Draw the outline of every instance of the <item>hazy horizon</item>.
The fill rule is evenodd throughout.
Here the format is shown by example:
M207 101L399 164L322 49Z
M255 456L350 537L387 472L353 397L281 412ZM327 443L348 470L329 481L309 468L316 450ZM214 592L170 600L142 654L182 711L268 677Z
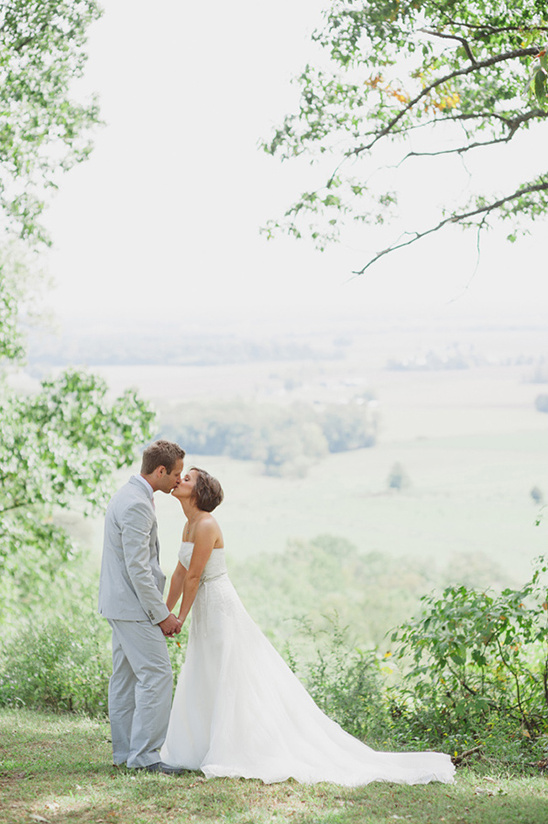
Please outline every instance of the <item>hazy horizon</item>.
M319 253L310 242L283 237L268 242L259 230L269 218L280 217L300 191L318 186L326 159L318 167L302 156L283 163L265 154L258 145L298 103L298 89L291 81L318 52L309 35L319 24L323 2L282 0L275 7L250 0L183 7L177 0L160 0L152 16L145 0L106 0L104 17L91 27L88 48L90 59L75 90L85 95L97 91L105 126L97 130L91 158L65 175L44 216L54 241L45 259L55 284L49 298L61 326L70 318L90 317L105 325L140 324L149 316L160 324L179 319L190 328L214 329L215 324L286 328L354 314L363 319L401 316L453 324L457 317L548 313L548 292L541 262L547 258L548 238L543 226L530 223L531 236L509 245L504 239L510 228L504 225L484 235L479 260L475 232L449 227L424 242L387 256L358 279L352 273L403 231L413 231L430 219L436 197L449 209L456 192L467 189L472 171L440 161L434 165L410 164L404 179L412 194L399 224L364 225L360 231ZM472 172L488 185L498 181L500 165L535 163L535 153L518 146L484 152ZM207 54L196 32L208 30Z

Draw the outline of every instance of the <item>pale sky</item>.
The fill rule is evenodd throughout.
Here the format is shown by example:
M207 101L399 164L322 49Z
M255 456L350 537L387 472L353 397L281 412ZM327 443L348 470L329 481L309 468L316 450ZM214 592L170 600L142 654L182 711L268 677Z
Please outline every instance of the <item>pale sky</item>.
M380 314L390 311L452 317L459 313L480 315L514 311L541 315L548 307L546 282L547 236L545 223L536 227L531 238L511 246L502 240L511 227L486 237L477 274L469 285L476 263L474 235L452 232L416 246L413 254L399 253L361 278L349 281L352 271L392 237L368 226L350 244L335 246L322 255L308 242L284 238L269 243L258 232L269 217L279 217L301 190L321 180L306 162L282 163L259 150L257 145L297 102L297 88L289 83L313 53L308 37L319 21L323 0L244 0L192 3L181 0L103 0L104 17L90 29L89 61L82 89L97 91L106 126L97 131L92 159L66 175L46 217L55 243L47 264L57 285L51 299L58 316L90 316L109 323L167 319L207 326L220 319L271 316L281 319L336 313ZM432 195L426 181L417 179L409 220L420 213ZM496 177L500 158L490 160L489 171Z

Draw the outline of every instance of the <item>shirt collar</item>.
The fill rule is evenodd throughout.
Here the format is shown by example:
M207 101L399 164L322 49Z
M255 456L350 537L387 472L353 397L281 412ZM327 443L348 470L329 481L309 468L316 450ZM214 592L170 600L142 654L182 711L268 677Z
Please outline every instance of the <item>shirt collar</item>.
M154 500L153 495L153 491L152 487L146 479L141 475L134 475L133 477L143 484L149 496L152 501Z

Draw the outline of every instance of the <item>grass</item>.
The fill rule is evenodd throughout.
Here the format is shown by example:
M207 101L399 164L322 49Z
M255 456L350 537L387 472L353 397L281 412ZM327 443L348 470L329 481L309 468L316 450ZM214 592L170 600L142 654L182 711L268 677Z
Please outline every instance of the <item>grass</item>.
M402 786L378 783L357 789L347 789L327 784L307 786L291 782L267 786L257 781L218 779L207 781L197 772L174 778L115 769L111 766L108 722L72 716L58 716L21 710L0 712L0 824L92 824L142 824L206 822L210 824L373 824L393 824L398 821L423 824L548 824L548 785L545 777L481 776L468 769L460 769L453 785Z

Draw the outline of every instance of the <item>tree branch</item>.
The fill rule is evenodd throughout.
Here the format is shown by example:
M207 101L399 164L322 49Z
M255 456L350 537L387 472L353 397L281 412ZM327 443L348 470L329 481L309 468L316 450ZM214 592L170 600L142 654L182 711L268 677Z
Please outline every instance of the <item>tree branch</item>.
M548 191L548 180L537 184L532 184L521 189L492 203L465 213L453 215L442 220L436 225L422 232L417 232L408 240L388 247L373 257L362 269L352 272L356 276L362 275L369 268L383 257L388 254L399 249L404 248L443 228L447 225L453 223L459 223L479 215L485 215L526 194L530 194L535 192Z
M460 755L454 756L451 757L452 762L457 766L465 760L472 755L482 751L483 747L480 745L478 745L461 753Z
M450 122L457 123L465 121L478 120L487 121L491 119L499 121L506 126L513 130L515 123L519 127L524 123L533 119L544 119L548 118L548 111L540 109L533 109L515 118L510 118L495 112L481 112L481 111L444 116L442 120L436 118L402 127L402 128L391 131L393 136L407 135L411 132L435 126L441 122L445 123ZM374 135L378 132L372 130L367 132L362 133L362 138L368 135ZM338 170L348 155L346 155L337 167ZM481 143L480 146L485 144Z
M464 38L457 35L441 33L441 32L432 31L425 29L419 29L418 31L422 32L429 35L446 39L456 40L462 44L469 59L474 66L477 66L478 64L472 52L468 41Z
M534 118L548 118L548 112L539 109L535 109L518 117L510 119L494 113L491 116L501 121L509 128L509 132L507 136L503 138L495 138L489 141L478 142L456 148L456 149L441 150L438 152L410 152L396 165L400 165L409 157L434 156L457 153L462 154L472 149L480 147L493 145L508 142L512 139L522 124ZM481 117L485 117L485 115L478 114L476 115L463 115L452 118L456 122L468 119L473 119ZM430 125L434 124L439 121L433 120Z
M420 152L412 151L403 157L395 167L399 167L406 159L413 157L433 157L454 154L463 154L475 148L495 145L509 142L515 134L515 130L505 137L503 138L496 138L492 140L483 142L478 142L452 149L441 150L436 152Z
M29 500L25 501L17 502L10 504L12 505L0 507L0 514L4 514L4 513L18 509L24 506L29 506Z
M485 24L473 24L454 20L445 15L444 9L437 8L444 16L446 23L469 30L484 31L490 34L498 34L510 32L525 32L548 31L548 27L542 26L515 26L497 27Z
M419 102L437 87L451 80L494 65L516 58L528 56L536 56L538 52L538 47L528 47L528 48L516 50L491 57L460 70L456 70L438 79L425 88L402 109L385 127L378 132L370 143L364 145L348 151L344 157L357 156L363 152L369 150L380 140L392 131L393 127Z

